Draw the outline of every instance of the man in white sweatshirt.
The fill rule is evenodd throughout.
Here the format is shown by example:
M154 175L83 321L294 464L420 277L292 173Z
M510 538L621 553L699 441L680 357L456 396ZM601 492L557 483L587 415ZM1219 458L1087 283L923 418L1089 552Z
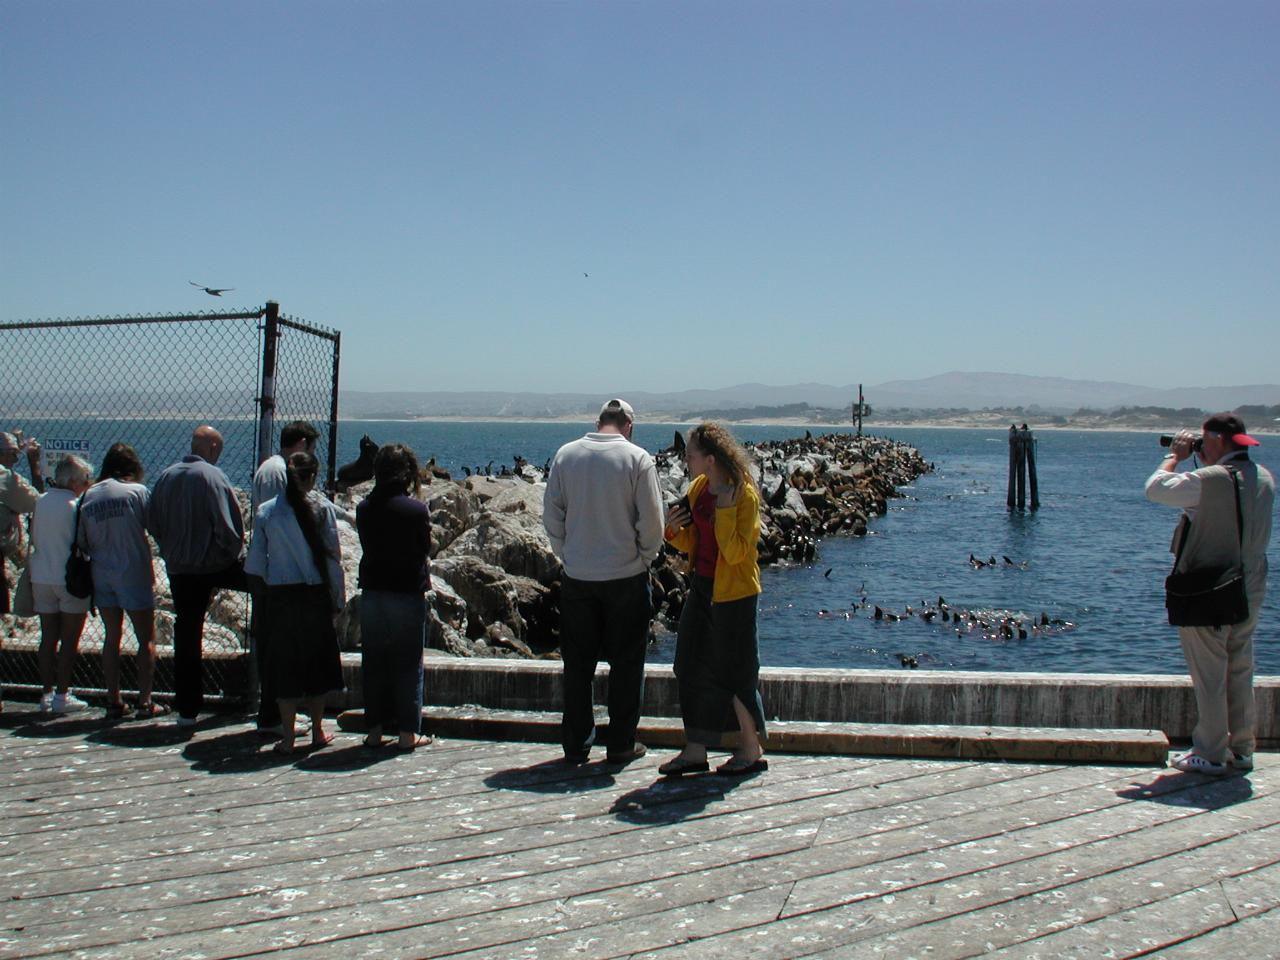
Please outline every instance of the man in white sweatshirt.
M609 663L607 761L622 765L643 756L646 748L635 740L643 691L645 651L652 610L648 570L663 544L663 515L653 457L631 442L635 411L625 400L613 399L603 405L594 431L561 447L552 462L544 500L544 523L554 551L564 566L560 607L564 700L562 743L567 762L585 763L595 739L592 686L599 659Z

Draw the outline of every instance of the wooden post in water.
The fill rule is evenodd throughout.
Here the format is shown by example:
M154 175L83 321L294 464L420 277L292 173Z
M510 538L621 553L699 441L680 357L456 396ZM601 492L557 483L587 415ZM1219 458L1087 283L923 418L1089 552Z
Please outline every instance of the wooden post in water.
M1009 432L1010 455L1007 500L1007 508L1025 509L1028 477L1029 471L1031 492L1031 509L1038 509L1039 503L1035 459L1035 442L1031 432L1024 423L1021 428L1011 424Z
M1030 506L1032 510L1036 510L1039 506L1037 473L1036 468L1036 443L1030 430L1023 428L1026 440L1026 463L1028 469L1031 501Z

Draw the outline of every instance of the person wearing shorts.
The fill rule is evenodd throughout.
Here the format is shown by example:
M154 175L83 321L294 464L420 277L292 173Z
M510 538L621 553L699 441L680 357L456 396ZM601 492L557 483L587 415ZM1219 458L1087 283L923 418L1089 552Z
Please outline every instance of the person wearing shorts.
M42 625L38 664L43 689L40 704L42 711L63 714L85 710L88 704L73 695L69 689L80 638L91 599L74 597L66 588L66 567L75 534L76 514L79 497L88 487L92 468L77 456L64 456L57 464L53 486L40 496L33 513L31 526L32 552L30 560L30 574L34 607Z
M143 719L167 713L167 709L152 700L155 666L154 574L151 548L145 528L149 497L148 489L142 485L143 467L133 447L119 442L107 450L97 482L83 495L78 542L91 559L95 598L104 626L103 671L108 694L108 716L117 720L131 713L121 694L121 650L124 616L126 611L137 639L136 667L139 697L135 715Z

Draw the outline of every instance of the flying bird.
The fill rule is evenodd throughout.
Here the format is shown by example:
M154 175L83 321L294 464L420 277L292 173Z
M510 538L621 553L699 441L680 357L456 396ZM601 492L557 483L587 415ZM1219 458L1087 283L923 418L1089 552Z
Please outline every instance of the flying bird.
M203 290L203 291L212 296L220 296L225 292L232 292L236 288L212 288L190 281L189 284Z

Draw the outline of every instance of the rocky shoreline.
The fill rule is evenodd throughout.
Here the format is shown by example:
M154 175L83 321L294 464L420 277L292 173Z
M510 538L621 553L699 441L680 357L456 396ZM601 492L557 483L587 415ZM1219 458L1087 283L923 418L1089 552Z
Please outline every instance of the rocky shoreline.
M433 591L430 595L429 646L459 657L558 658L560 568L542 524L543 470L519 458L497 476L453 478L439 470L424 469L421 498L431 510ZM821 538L838 535L864 535L870 518L884 514L897 489L932 469L914 448L888 439L844 434L806 435L801 438L744 445L756 464L755 474L763 499L760 564L813 562ZM226 590L214 596L204 646L208 654L234 654L247 627L248 606L241 595ZM674 629L688 587L681 557L665 548L652 572L655 619L663 628ZM358 570L362 550L353 525L338 522L349 603L337 627L343 650L360 649ZM655 455L663 501L668 503L684 493L688 483L683 462L673 447ZM156 556L157 644L172 644L172 602L162 561ZM39 620L7 618L6 631L11 639L39 643ZM367 482L339 495L339 503L351 511L372 486ZM94 649L93 629L87 629L82 649ZM241 504L247 520L248 496L241 492Z

